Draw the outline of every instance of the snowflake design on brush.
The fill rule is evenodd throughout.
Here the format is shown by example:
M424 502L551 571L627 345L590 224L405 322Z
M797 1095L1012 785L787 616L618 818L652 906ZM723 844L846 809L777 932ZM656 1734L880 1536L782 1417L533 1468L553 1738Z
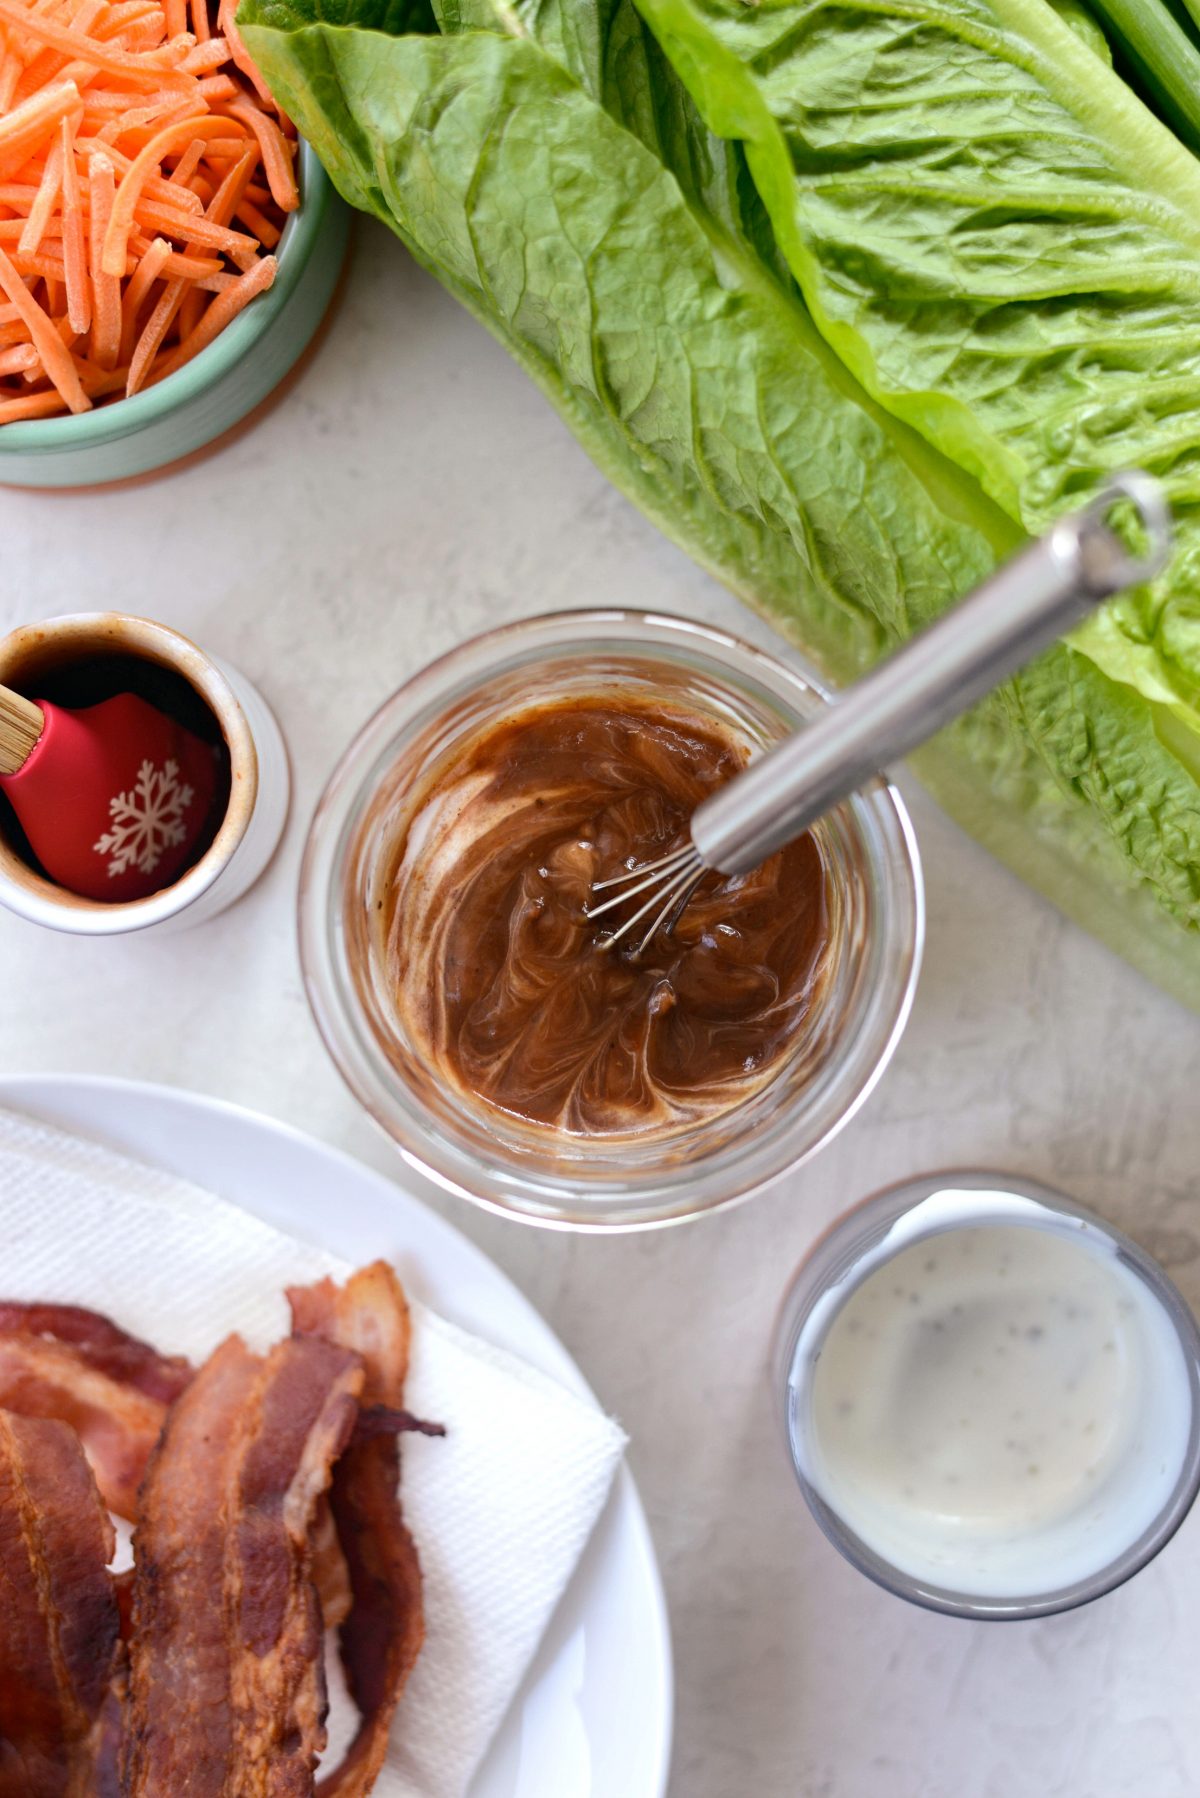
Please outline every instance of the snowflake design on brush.
M111 827L92 847L98 854L109 857L109 876L116 876L133 867L148 875L153 872L166 848L181 845L187 833L182 819L193 798L192 786L180 783L178 763L170 759L159 769L148 759L141 763L135 787L109 800Z

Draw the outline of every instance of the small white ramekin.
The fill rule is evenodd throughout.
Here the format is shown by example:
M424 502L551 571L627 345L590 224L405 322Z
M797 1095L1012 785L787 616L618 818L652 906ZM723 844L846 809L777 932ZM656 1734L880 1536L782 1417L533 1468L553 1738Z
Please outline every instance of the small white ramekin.
M143 899L109 904L76 895L50 881L28 864L0 830L0 904L35 923L79 935L108 936L152 929L158 933L187 928L215 916L245 894L263 872L277 848L286 820L290 795L289 763L281 731L264 698L243 674L203 652L186 637L164 625L118 612L64 615L16 629L0 641L0 682L34 694L39 677L88 656L134 655L183 676L215 715L230 754L231 792L226 814L209 849L179 879Z

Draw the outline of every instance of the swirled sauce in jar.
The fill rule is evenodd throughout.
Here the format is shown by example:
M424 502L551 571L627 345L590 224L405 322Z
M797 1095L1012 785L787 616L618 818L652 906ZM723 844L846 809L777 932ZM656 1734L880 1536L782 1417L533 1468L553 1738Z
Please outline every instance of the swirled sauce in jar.
M601 947L605 930L583 912L593 882L683 845L694 808L745 763L749 749L717 721L671 705L596 695L532 707L482 731L450 766L436 770L389 849L375 887L375 979L401 1032L436 1076L457 1091L535 1127L590 1136L662 1135L734 1108L769 1082L813 1028L829 973L830 897L822 852L813 836L802 837L748 877L707 876L670 936L659 935L640 957Z

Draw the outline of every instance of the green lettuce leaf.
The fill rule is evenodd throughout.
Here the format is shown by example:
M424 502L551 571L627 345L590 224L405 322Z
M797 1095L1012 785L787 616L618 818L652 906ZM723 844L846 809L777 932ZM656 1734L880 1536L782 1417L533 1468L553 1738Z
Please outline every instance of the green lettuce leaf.
M982 575L1013 530L977 490L958 517L934 494L945 476L940 457L866 400L818 335L789 283L774 278L721 218L689 202L657 156L621 126L529 38L474 31L450 38L397 37L314 25L279 31L280 0L239 13L253 54L348 198L382 218L497 335L558 404L600 465L700 559L762 605L804 614L815 636L847 672L864 665Z
M845 680L959 596L1024 535L1016 463L972 458L887 386L815 313L789 234L799 184L764 181L744 118L735 131L657 4L642 4L652 35L627 0L437 0L438 38L419 14L397 25L393 0L336 0L336 15L306 0L244 0L238 19L260 66L348 199L389 223L417 257L489 327L549 395L602 469L687 550ZM1168 679L1153 696L1129 682L1128 653L1145 647L1118 624L1108 665L1065 646L954 728L921 759L921 773L967 827L1144 968L1200 1004L1200 793L1178 737L1190 742L1189 700ZM685 23L719 46L721 81L738 60L704 16L681 0ZM1045 9L1073 55L1110 81L1099 55ZM943 413L973 410L942 384ZM766 5L746 17L780 19L784 9ZM1068 487L1044 496L1051 511Z

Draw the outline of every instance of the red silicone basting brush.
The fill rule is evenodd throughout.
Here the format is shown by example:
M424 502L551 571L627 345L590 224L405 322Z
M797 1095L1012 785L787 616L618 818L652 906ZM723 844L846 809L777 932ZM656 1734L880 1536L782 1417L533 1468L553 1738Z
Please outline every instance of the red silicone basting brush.
M33 700L0 686L0 789L9 799L33 851L47 876L68 890L93 900L123 902L139 899L169 884L185 867L210 813L216 781L215 751L174 720L129 692L77 710Z

